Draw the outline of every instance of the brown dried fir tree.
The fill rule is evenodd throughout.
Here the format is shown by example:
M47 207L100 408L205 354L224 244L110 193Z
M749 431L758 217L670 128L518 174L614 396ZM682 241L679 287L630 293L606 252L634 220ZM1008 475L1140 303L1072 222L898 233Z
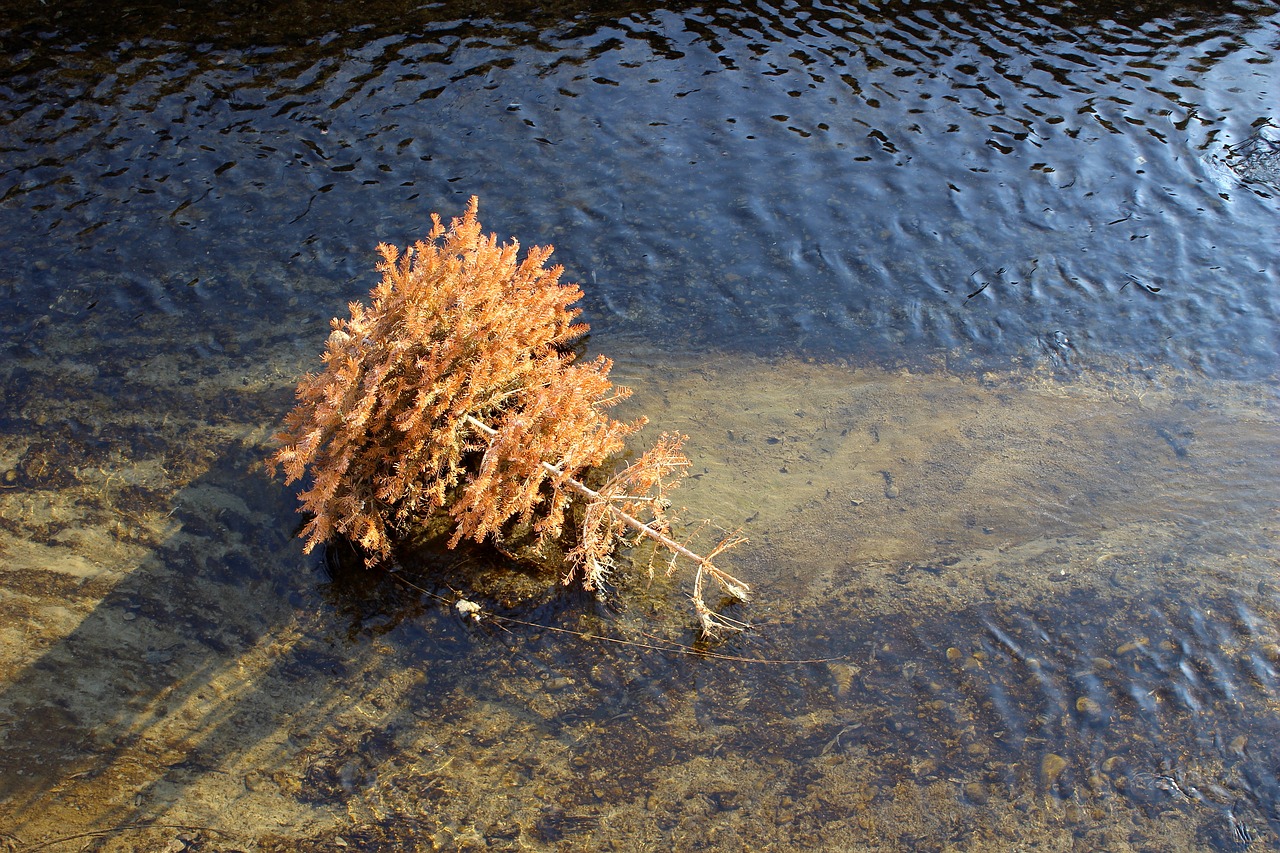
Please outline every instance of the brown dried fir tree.
M440 512L448 512L455 525L449 547L466 538L500 543L513 524L532 531L538 544L569 541L567 583L579 576L589 590L603 582L619 546L648 538L678 557L695 564L694 603L705 633L715 633L735 626L706 607L702 593L704 578L711 577L729 594L745 601L750 587L714 566L712 559L739 539L724 539L704 558L671 537L668 496L690 464L681 451L683 436L664 434L651 450L592 490L582 478L612 461L646 419L625 423L611 419L606 411L631 393L611 383L607 357L580 364L566 347L588 329L575 321L581 289L559 283L562 266L546 267L552 247L533 247L520 261L518 241L499 246L495 235L483 236L473 196L464 214L445 227L434 213L430 235L404 252L382 244L381 282L371 291L369 307L352 301L349 319L334 319L323 357L324 371L304 377L297 389L298 404L287 417L274 459L290 484L311 472L312 482L301 494L306 550L339 534L361 545L369 565L389 557L394 539Z

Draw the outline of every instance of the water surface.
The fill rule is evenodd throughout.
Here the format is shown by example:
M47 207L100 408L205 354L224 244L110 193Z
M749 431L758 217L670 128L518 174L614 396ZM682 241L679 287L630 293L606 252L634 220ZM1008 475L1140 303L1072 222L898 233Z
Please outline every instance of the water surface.
M1241 850L1279 847L1280 582L1277 578L1277 93L1280 11L1274 4L926 3L540 6L143 4L17 4L0 13L0 383L0 840L22 849L769 849L973 849ZM591 351L607 353L656 428L686 431L695 474L679 493L687 516L741 529L752 541L726 556L757 597L732 613L757 627L725 644L697 644L682 577L647 579L642 559L603 603L481 552L407 543L401 577L352 570L341 548L302 556L292 494L262 465L299 375L313 368L330 319L373 284L374 245L420 237L430 211L454 215L474 192L487 228L546 244L584 290ZM484 605L478 622L451 606L461 596Z
M5 30L3 227L11 246L42 248L34 275L26 251L4 253L17 327L29 335L42 318L162 311L189 317L270 309L299 324L368 289L368 255L375 242L418 237L431 210L455 213L469 194L479 194L487 220L528 242L550 242L587 291L596 329L622 329L709 345L731 341L754 350L822 352L895 362L943 350L971 360L1072 349L1075 354L1252 374L1274 368L1276 172L1277 22L1273 3L1173 4L1125 10L1074 5L906 3L890 4L611 8L564 18L495 9L467 20L440 8L372 7L360 21L301 15L290 5L236 19L225 5L183 12L141 8L129 16L40 13Z

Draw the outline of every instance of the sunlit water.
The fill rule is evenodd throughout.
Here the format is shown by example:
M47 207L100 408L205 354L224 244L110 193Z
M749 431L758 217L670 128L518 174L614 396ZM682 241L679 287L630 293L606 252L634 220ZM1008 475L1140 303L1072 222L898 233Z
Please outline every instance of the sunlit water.
M467 195L479 194L486 217L527 242L549 242L589 292L587 306L595 325L766 350L829 352L887 359L952 347L969 357L1073 349L1238 373L1276 350L1276 158L1231 158L1253 136L1277 137L1274 4L1239 2L1220 12L1174 5L1159 14L1110 8L920 3L889 7L741 6L719 12L654 8L523 21L518 11L469 23L400 7L371 8L360 21L296 20L284 8L264 22L217 20L218 10L117 18L104 8L84 23L75 12L13 24L5 36L3 230L12 247L3 264L20 333L54 308L56 317L164 311L193 317L270 309L297 321L365 290L371 244L419 236L429 210L456 212Z
M529 848L542 849L975 849L1242 850L1280 847L1280 602L1275 531L1280 178L1280 13L1275 4L917 4L542 9L280 4L273 10L30 3L0 11L0 278L4 403L0 416L0 845L99 844L111 849ZM625 579L605 604L475 554L408 548L401 580L299 553L293 496L260 466L299 374L312 368L329 319L371 286L374 245L419 238L431 211L454 215L476 193L487 228L555 247L568 279L582 283L593 339L658 427L687 431L697 474L683 491L691 509L748 534L732 562L756 584L752 633L692 652L684 579ZM475 623L449 607L459 594L481 600L490 616Z

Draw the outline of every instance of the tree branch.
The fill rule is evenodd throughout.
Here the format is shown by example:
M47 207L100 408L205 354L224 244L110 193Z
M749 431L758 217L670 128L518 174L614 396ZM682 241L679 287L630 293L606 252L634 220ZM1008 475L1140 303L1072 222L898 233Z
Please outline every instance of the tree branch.
M729 593L742 600L746 600L750 591L749 585L730 576L711 565L711 557L703 557L667 535L629 514L614 504L612 500L571 477L565 477L563 471L549 462L541 461L541 466L549 473L565 482L570 488L592 501L600 501L618 518L627 525L643 535L654 540L671 551L687 558L699 566L699 571L705 568ZM471 415L466 415L465 420L475 428L492 438L498 435L498 431Z

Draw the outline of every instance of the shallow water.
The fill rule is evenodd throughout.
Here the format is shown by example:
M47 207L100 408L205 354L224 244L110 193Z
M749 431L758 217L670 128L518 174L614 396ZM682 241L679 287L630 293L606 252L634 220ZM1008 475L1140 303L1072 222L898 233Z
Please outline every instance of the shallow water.
M975 849L1242 850L1280 847L1280 580L1277 576L1276 136L1280 11L1272 4L1110 6L928 3L706 7L620 4L586 13L509 8L309 7L30 5L0 12L0 281L6 357L0 365L0 840L17 849L334 849ZM684 578L625 577L603 603L475 552L407 546L400 578L352 571L340 551L302 556L292 495L261 464L299 375L313 368L329 319L371 286L373 244L419 237L428 211L454 214L474 192L487 228L558 246L556 258L583 287L592 340L657 428L688 432L696 470L679 494L687 515L741 528L752 540L727 556L757 590L753 603L730 611L756 628L721 645L695 644ZM486 618L469 621L450 606L460 595L482 603Z

